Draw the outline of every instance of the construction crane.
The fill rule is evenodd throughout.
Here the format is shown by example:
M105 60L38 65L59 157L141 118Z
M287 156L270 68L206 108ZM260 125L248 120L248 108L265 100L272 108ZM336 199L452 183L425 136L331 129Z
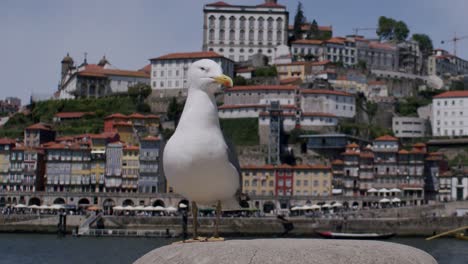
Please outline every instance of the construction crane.
M377 28L353 28L354 34L354 35L358 35L359 31L366 31L373 30L377 30Z
M463 36L459 37L455 33L453 38L448 40L442 40L441 43L442 44L453 42L454 47L453 48L453 55L456 56L457 50L457 42L464 39L468 39L468 35Z

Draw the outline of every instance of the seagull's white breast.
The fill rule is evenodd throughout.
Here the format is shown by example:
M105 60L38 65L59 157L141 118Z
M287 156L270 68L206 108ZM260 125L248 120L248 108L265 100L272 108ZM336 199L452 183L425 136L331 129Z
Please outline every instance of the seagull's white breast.
M167 144L164 153L164 169L169 185L175 188L175 192L179 193L188 198L202 204L210 205L218 200L226 200L233 199L235 193L239 187L239 177L236 168L229 162L227 152L227 146L220 130L215 128L194 128L189 131L176 131Z
M210 83L214 77L222 74L221 67L213 61L201 60L191 65L189 72L189 78L191 82L186 103L176 131L167 143L163 155L163 167L169 186L173 187L175 192L180 194L191 200L203 205L212 205L218 201L225 202L232 202L239 187L239 173L229 160L228 149L220 128L216 101L210 88L217 87L215 83Z

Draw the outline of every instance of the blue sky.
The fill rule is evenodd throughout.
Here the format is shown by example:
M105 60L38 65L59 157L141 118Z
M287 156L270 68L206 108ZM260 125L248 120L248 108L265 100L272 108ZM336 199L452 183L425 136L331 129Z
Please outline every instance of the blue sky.
M195 51L200 50L202 45L202 25L203 5L215 1L191 0L135 0L131 1L115 0L81 0L77 1L65 0L1 0L0 5L0 99L6 96L17 96L27 102L31 93L52 93L56 90L60 72L60 61L67 52L78 62L83 62L84 52L88 52L88 62L95 63L105 54L108 59L115 67L123 69L139 69L148 63L148 59L172 52ZM468 35L468 0L352 0L326 0L319 1L303 0L304 10L308 20L316 19L320 25L333 25L335 37L350 34L355 27L375 27L379 16L383 15L407 22L412 33L426 33L431 36L436 47L452 50L452 45L441 45L440 40L451 38L455 32L460 35ZM287 5L292 23L298 1L294 0L278 0L282 4ZM468 59L468 39L458 44L458 55ZM259 4L264 0L225 0L232 4ZM361 32L368 37L375 37L374 31Z

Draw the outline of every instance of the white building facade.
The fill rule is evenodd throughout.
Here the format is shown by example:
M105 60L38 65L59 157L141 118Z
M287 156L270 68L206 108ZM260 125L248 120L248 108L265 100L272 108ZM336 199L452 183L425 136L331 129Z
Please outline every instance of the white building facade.
M266 0L265 3L253 6L232 5L221 1L204 6L203 51L215 51L234 61L246 61L253 55L257 53L261 53L267 56L271 62L274 56L276 47L282 45L287 45L288 37L288 12L285 6L278 4L276 0Z
M312 89L302 89L301 92L301 110L306 113L324 113L333 115L338 117L351 118L355 117L356 111L355 104L355 100L354 96L348 93L339 91Z
M224 74L234 78L234 62L215 52L189 52L187 53L173 53L150 59L151 63L151 86L153 90L170 91L179 92L185 94L188 87L188 75L187 77L189 66L194 62L203 59L209 59L214 61L220 65Z
M392 122L392 127L394 135L398 138L418 138L426 136L426 120L421 118L415 117L393 117Z
M432 132L433 136L464 136L468 135L468 91L449 91L438 95L433 98L432 111Z

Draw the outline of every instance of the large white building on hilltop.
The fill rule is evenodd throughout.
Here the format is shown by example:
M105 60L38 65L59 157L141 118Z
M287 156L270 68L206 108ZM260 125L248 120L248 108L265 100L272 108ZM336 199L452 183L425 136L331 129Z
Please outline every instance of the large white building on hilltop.
M186 53L173 53L150 59L151 63L151 86L153 90L158 90L164 94L172 96L179 95L185 95L188 88L188 77L187 75L189 67L193 62L203 59L210 59L216 62L222 67L223 73L231 77L234 77L234 62L215 52L188 52Z
M257 53L261 53L267 56L271 62L274 56L276 47L282 45L287 45L288 37L288 12L285 6L278 4L276 0L267 0L262 4L252 6L232 5L221 1L205 5L204 10L203 45L203 51L215 51L234 61L246 61L253 55Z
M464 136L468 135L468 91L449 91L438 95L433 98L432 117L432 128L433 136Z

